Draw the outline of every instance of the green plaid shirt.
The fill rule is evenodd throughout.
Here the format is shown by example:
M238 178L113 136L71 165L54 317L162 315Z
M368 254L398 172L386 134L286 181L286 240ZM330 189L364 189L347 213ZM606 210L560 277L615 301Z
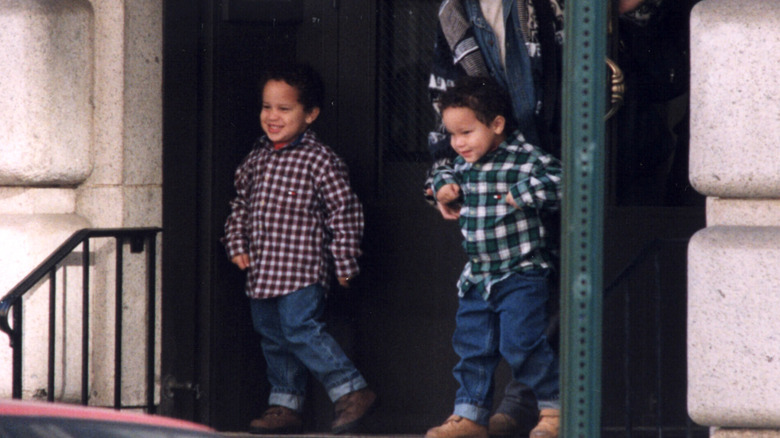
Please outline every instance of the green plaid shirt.
M464 239L463 246L469 259L458 281L458 288L460 297L472 287L478 287L485 300L489 296L491 286L514 272L522 272L534 269L550 269L551 259L546 240L546 230L541 219L541 210L553 211L558 209L561 196L561 166L559 161L551 155L526 142L518 130L511 137L475 163L468 163L461 157L456 157L451 166L443 165L434 170L434 194L445 184L454 183L460 185L463 198L459 221ZM506 196L510 192L520 208L515 208L506 202Z

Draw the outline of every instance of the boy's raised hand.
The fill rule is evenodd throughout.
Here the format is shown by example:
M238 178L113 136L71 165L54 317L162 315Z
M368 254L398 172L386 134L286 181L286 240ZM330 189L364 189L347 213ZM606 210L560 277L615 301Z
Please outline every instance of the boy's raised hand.
M460 188L458 184L454 184L446 184L439 189L436 194L436 200L441 204L449 204L457 201L460 196Z
M457 184L446 184L439 189L436 193L437 206L444 219L451 220L458 219L460 212L460 206L457 202L460 197L460 186Z
M460 198L460 186L456 184L444 184L436 194L437 207L443 218L449 220L454 220L460 217L460 205L458 201Z
M248 254L238 254L231 259L232 263L236 264L239 268L239 269L244 270L249 266L249 258Z
M437 206L444 219L451 220L458 219L460 212L460 206L457 202L460 197L460 188L458 184L446 184L439 189L436 194Z

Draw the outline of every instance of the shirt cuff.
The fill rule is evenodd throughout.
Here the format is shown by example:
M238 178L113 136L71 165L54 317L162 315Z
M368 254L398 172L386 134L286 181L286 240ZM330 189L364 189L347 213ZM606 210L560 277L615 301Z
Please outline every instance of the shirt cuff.
M229 259L232 259L236 256L240 254L247 254L249 253L248 249L248 245L246 241L242 240L236 240L232 241L228 241L225 245L226 251Z
M359 266L356 259L350 258L351 259L335 260L335 270L336 276L340 278L345 277L354 277L358 275L360 271Z
M435 175L433 181L434 199L440 189L444 186L448 184L458 184L458 182L453 176L446 174L441 175Z

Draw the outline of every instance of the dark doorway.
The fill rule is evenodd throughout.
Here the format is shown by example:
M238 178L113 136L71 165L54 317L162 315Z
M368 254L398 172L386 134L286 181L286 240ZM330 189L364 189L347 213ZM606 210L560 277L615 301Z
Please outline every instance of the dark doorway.
M164 223L165 228L164 275L163 376L181 388L163 393L162 411L176 416L193 419L219 428L241 430L236 425L262 406L258 395L263 392L263 360L256 345L247 341L252 335L247 302L242 293L241 274L230 267L219 243L228 200L232 195L232 173L259 133L256 81L260 72L271 62L289 61L295 57L297 25L303 17L289 16L277 23L275 8L266 15L258 11L260 4L251 2L179 1L165 1L164 29L165 53L164 87Z

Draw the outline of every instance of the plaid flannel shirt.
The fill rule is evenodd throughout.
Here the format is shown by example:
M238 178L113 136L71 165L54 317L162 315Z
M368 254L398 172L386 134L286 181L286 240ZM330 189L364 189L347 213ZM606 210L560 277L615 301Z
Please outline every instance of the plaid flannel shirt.
M459 221L464 239L463 246L469 259L457 283L461 297L470 287L478 287L485 300L489 297L491 285L505 278L511 273L551 268L551 258L546 240L546 230L541 220L542 210L553 211L559 208L561 196L561 165L557 159L525 141L523 136L518 130L507 141L475 163L468 163L461 156L455 159L452 166L443 165L434 170L434 188L436 192L445 184L454 183L460 186L463 198ZM520 208L515 208L506 202L506 197L510 192Z
M260 138L235 173L236 198L231 203L232 211L225 224L225 236L222 240L230 259L239 254L249 254L250 264L247 270L246 293L250 298L269 298L284 295L316 283L328 287L331 266L335 265L335 274L340 277L355 276L359 271L357 259L361 253L360 248L364 224L362 206L350 186L347 167L335 152L320 142L312 130L307 130L300 138L279 150L275 150L266 137Z

